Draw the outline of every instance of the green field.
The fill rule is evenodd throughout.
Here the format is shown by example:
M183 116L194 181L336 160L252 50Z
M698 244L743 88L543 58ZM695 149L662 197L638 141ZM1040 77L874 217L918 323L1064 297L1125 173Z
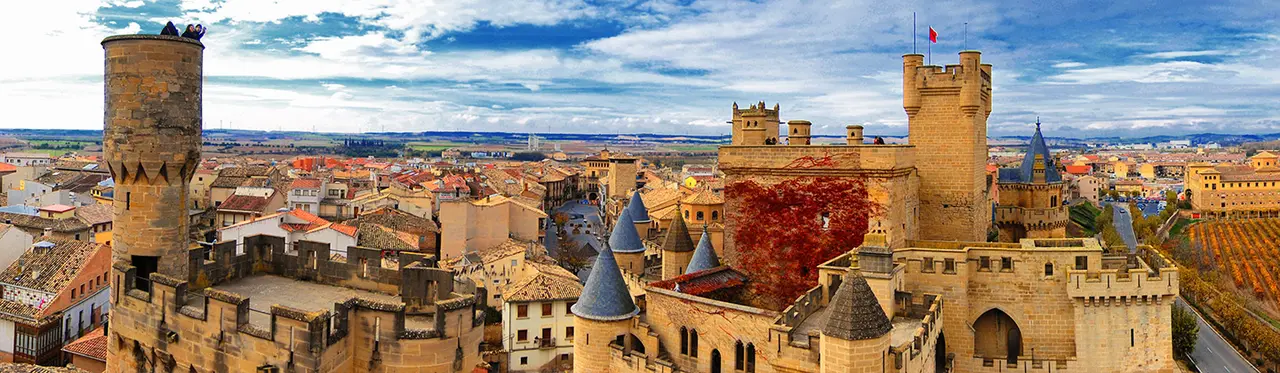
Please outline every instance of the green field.
M466 146L470 144L446 142L411 142L406 145L409 148L414 150L431 152L434 151L441 151L452 148Z
M1096 218L1102 211L1090 203L1080 203L1069 207L1069 214L1071 222L1081 228L1085 236L1092 236L1098 232L1096 225Z

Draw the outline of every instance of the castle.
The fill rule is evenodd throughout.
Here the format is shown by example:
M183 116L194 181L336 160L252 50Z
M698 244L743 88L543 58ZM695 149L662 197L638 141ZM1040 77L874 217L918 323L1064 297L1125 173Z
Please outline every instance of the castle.
M102 43L106 55L104 155L115 183L113 264L110 273L110 312L106 372L268 372L291 371L322 372L458 372L479 365L483 318L476 305L478 296L453 292L453 274L438 267L434 256L357 247L335 247L302 240L286 246L284 238L261 235L245 237L241 248L234 241L192 246L188 240L187 206L190 181L200 157L203 44L194 39L157 35L126 35L107 37Z
M1003 372L1173 372L1176 368L1172 352L1170 312L1179 287L1177 267L1155 252L1109 256L1095 239L1044 238L1061 236L1055 225L1028 219L1003 219L993 212L986 170L986 121L992 109L991 66L981 63L979 51L964 51L958 65L926 66L922 54L903 56L903 105L909 120L908 145L865 144L862 126L848 126L844 145L812 145L809 121L791 120L781 129L778 104L769 109L763 102L733 111L733 144L720 147L719 164L728 184L748 180L767 185L799 177L830 176L862 180L883 211L874 217L860 247L818 266L818 284L783 310L757 308L744 296L751 279L733 268L741 260L731 234L746 222L733 220L743 198L726 191L723 247L714 247L704 239L694 250L682 219L672 220L658 261L637 260L631 219L619 218L609 245L598 257L573 311L575 316L574 372ZM1061 186L1046 174L1052 165L1039 133L1023 168L1004 172L1006 188L1032 191L1033 197L1015 208L1039 211L1061 210L1048 191ZM1003 235L1010 243L986 242L995 214ZM662 273L660 281L648 282L636 296L634 286L645 273ZM664 268L634 269L652 262Z
M997 181L998 201L995 213L995 222L999 230L998 237L1000 242L1016 242L1022 238L1060 238L1066 236L1066 227L1069 217L1067 207L1063 198L1066 185L1046 144L1037 121L1036 130L1020 167L999 170Z

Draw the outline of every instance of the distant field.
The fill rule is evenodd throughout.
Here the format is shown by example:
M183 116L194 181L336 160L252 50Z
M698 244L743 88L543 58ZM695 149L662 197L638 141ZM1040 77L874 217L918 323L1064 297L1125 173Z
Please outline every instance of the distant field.
M61 156L69 152L75 152L78 150L72 149L23 149L19 150L15 150L16 152L29 153L38 153L47 154L53 157Z
M665 145L662 147L669 149L680 152L705 152L716 151L720 145Z
M411 149L419 151L425 151L429 152L434 151L440 151L452 148L467 146L471 144L444 142L410 142L405 145Z
M292 145L298 147L323 147L336 146L340 143L334 141L326 140L288 139L280 139L276 140L272 140L264 142L265 145L278 145L287 146Z

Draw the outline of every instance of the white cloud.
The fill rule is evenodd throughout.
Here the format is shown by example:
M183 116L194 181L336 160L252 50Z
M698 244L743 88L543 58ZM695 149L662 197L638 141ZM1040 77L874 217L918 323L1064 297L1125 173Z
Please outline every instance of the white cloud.
M1067 61L1069 62L1064 62L1053 64L1052 67L1062 69L1076 68L1086 66L1086 63Z
M1172 51L1152 53L1141 55L1140 57L1156 59L1175 59L1188 57L1209 56L1218 56L1227 55L1228 51L1218 50L1203 50L1201 51Z

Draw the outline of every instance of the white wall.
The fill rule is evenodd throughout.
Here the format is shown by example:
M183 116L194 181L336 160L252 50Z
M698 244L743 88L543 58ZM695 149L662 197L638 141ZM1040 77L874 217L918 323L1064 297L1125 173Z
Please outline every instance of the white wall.
M502 307L503 323L503 348L508 351L508 369L512 372L528 371L535 372L542 366L563 354L572 355L573 347L570 341L566 339L567 327L573 327L574 316L568 310L570 302L561 300L552 302L552 316L542 317L542 302L522 303L528 305L528 318L517 318L517 303L504 302ZM539 349L534 339L541 337L543 328L551 328L551 334L556 344L556 348ZM528 336L526 341L518 341L518 330L527 330ZM521 357L527 358L526 364L521 364Z
M8 320L0 319L0 352L12 354L14 352L15 326L13 322Z
M16 227L11 227L0 236L0 268L6 268L14 262L20 256L28 250L34 242L34 237L27 233Z
M92 311L94 308L101 310L99 315L104 316L108 313L110 306L110 296L109 287L101 287L93 296L86 298L82 298L80 302L73 305L64 311L63 332L69 329L72 334L72 338L80 334L78 333L85 329L92 329L95 325L91 324L92 320ZM0 338L4 338L1 334Z

